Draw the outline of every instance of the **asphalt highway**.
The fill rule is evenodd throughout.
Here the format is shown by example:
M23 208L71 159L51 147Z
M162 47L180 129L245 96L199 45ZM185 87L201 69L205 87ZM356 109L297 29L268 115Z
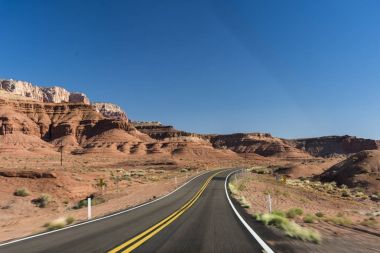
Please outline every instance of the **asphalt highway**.
M188 253L197 252L212 253L237 252L241 253L248 252L263 252L263 249L238 219L228 201L225 190L225 181L227 176L232 170L221 170L206 173L194 179L180 189L166 197L141 207L104 219L9 244L0 246L0 253L32 252L108 252L112 253L121 252L175 252Z

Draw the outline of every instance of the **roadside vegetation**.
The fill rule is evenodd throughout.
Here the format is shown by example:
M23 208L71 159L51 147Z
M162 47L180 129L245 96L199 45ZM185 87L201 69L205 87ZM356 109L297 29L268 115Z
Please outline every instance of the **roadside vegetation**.
M48 231L64 228L64 227L73 223L74 223L75 219L72 217L70 216L65 218L63 217L59 218L45 224L44 225Z
M51 196L47 194L42 194L41 196L37 198L32 200L32 203L41 208L43 208L47 207L52 200L51 201Z
M275 227L283 231L287 236L305 241L316 243L320 243L322 239L320 233L316 230L303 227L299 225L294 221L286 217L286 213L277 211L277 212L258 214L253 215L256 220L268 226L270 225Z
M232 197L253 216L255 220L264 224L264 225L274 227L280 230L287 236L296 239L317 244L322 244L322 237L329 236L320 234L323 230L318 231L320 226L324 227L333 225L351 228L355 226L367 227L369 229L377 229L379 225L377 218L380 214L369 209L367 214L362 212L366 209L366 203L372 204L371 197L365 194L363 189L357 188L351 189L344 185L338 186L334 183L322 183L304 178L298 179L291 179L280 176L276 176L272 175L273 168L259 167L253 167L240 174L232 176L228 185ZM357 210L347 209L347 207L352 207L354 203L358 206ZM333 203L333 206L329 206L329 203Z
M29 193L28 189L24 188L19 188L15 190L14 195L16 196L25 197L30 195L30 191Z
M348 199L365 200L371 197L365 194L363 189L359 188L354 188L350 189L345 185L336 186L338 185L334 182L326 183L322 183L318 181L313 181L306 179L286 179L286 185L297 187L309 190L314 190L319 192L337 196L338 197L346 198Z
M105 199L101 197L97 196L99 197L95 197L91 199L91 206L95 206L101 204L105 202ZM74 209L80 209L84 207L87 207L88 203L88 200L86 199L82 199L84 200L80 200L73 208Z
M315 243L321 243L321 236L318 231L302 227L296 223L292 219L302 215L303 214L303 210L299 208L292 208L285 212L278 210L274 211L271 213L257 213L253 215L256 220L268 226L271 225L283 231L287 236L305 241L309 241ZM251 205L240 192L246 188L244 180L237 180L233 176L228 185L230 191L232 195L240 204L244 208L250 208ZM310 219L310 215L308 214L303 218Z
M251 205L250 204L244 196L240 194L240 191L245 188L242 182L238 183L235 179L235 182L229 182L228 186L230 191L232 195L239 203L243 208L250 208Z

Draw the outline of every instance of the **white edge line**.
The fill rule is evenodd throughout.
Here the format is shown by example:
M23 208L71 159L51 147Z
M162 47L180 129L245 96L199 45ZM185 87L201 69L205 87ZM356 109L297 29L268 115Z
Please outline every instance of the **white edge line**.
M129 209L118 212L98 218L87 221L55 230L41 233L38 234L25 237L0 244L0 247L31 239L38 237L43 236L54 233L73 228L95 222L115 216L126 213L131 211L153 203L158 201L171 195L182 188L189 183L197 178L210 172L211 171L207 171L197 176L196 176L189 180L185 183L171 192L159 198L143 204L133 207Z
M225 182L225 191L228 201L234 212L244 226L250 233L254 238L261 246L265 251L267 253L274 253L274 252L260 237L248 224L242 217L236 209L231 200L228 193L227 187L227 183L229 178L232 174L237 172L238 171L233 171L227 175Z

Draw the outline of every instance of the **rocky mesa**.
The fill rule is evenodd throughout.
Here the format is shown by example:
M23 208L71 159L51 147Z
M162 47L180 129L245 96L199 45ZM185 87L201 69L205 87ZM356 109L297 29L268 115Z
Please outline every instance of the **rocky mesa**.
M61 87L56 86L48 87L40 87L24 81L19 81L11 79L10 80L6 80L2 79L4 80L0 80L0 90L8 92L12 94L17 95L41 102L54 103L61 103L65 102L78 103L90 104L90 102L86 95L82 93L70 92L65 89Z

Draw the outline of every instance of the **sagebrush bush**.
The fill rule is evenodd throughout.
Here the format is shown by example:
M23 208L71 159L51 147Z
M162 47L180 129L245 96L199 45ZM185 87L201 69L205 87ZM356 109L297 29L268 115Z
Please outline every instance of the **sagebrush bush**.
M19 188L15 190L14 194L15 196L19 196L23 197L28 196L30 195L29 191L25 188Z

